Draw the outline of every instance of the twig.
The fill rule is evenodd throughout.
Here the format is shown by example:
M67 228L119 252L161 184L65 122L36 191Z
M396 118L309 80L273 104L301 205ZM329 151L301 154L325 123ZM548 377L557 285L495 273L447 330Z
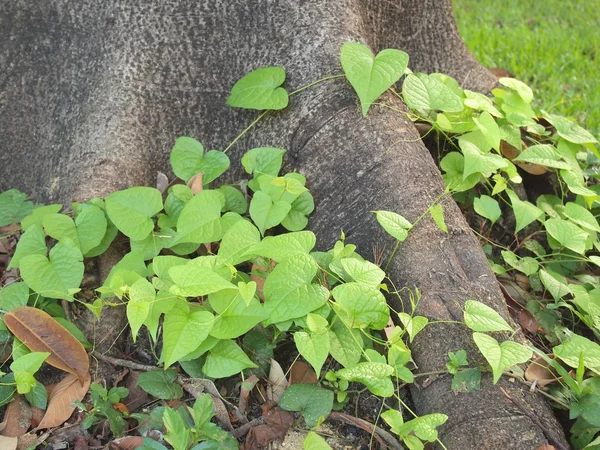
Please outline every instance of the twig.
M395 450L404 450L401 444L389 433L381 428L362 419L342 413L336 412L335 411L330 413L328 418L356 426L371 434L375 433L375 437L383 448L387 448L386 444Z
M252 428L259 425L264 424L264 417L260 417L260 418L253 419L253 420L239 427L231 432L232 435L237 439L241 438L242 437L247 434L250 430Z
M564 445L557 440L552 437L551 431L542 424L538 417L519 402L511 397L506 391L506 390L501 387L500 386L500 390L506 398L510 401L521 411L537 425L552 445L556 446L560 450L568 450Z
M117 358L115 358L95 352L92 352L92 355L101 360L108 363L113 365L125 367L135 370L143 371L147 372L155 370L158 370L158 367L154 366L140 364L135 362Z

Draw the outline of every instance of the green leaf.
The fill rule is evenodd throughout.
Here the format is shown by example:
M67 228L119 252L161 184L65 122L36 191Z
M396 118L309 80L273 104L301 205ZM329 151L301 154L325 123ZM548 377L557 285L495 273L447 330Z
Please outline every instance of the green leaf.
M473 206L476 213L490 221L492 225L496 222L501 215L501 211L498 202L493 198L486 195L482 195L481 197L475 197Z
M255 297L257 286L256 281L251 281L247 283L240 281L238 284L239 295L242 297L246 305L249 306L251 302Z
M377 220L387 233L396 239L401 242L405 240L408 235L408 231L412 228L412 224L402 216L394 212L381 210L375 212Z
M544 222L544 225L548 234L558 241L560 245L565 247L579 254L584 255L586 248L586 241L588 234L576 225L568 221L560 219L549 219Z
M261 147L257 148L253 148L244 154L241 160L243 167L248 174L264 174L276 177L281 169L283 157L285 150L271 147Z
M566 118L558 115L544 114L544 118L554 126L559 136L568 141L574 143L579 144L594 143L599 142L589 132Z
M349 328L340 320L335 320L331 326L329 333L329 346L332 357L344 367L353 367L358 363L362 355L363 345L363 341L362 336L359 330Z
M486 176L495 172L499 169L506 167L508 165L504 158L498 155L491 153L484 153L473 143L464 139L458 141L464 157L463 181L467 180L468 177L473 174L482 174Z
M507 250L502 250L501 254L505 262L512 267L528 276L532 275L538 271L540 266L536 259L529 257L523 257L521 258L512 252Z
M45 239L45 235L40 225L33 224L22 234L17 244L15 252L7 269L19 268L21 259L26 256L31 255L40 255L45 257L48 250Z
M311 256L299 253L280 262L267 277L264 286L265 301L264 306L269 318L269 323L275 323L302 317L324 305L329 297L329 291L319 284L311 284L318 270L316 262Z
M42 227L42 223L45 216L49 214L53 214L58 212L62 209L63 205L59 204L53 204L51 205L41 206L34 208L30 215L26 216L21 222L22 229L27 230L30 226L35 225Z
M199 244L211 242L218 240L221 234L221 211L225 201L224 197L220 192L213 190L203 190L187 203L181 212L177 222L177 236L174 243L192 243Z
M454 374L452 381L451 388L453 392L457 393L477 391L480 390L480 386L481 372L480 368L471 368L467 369L463 369Z
M225 378L239 373L245 369L250 368L257 368L258 366L252 362L240 347L233 340L220 340L210 351L203 368L204 373L209 377L216 378Z
M403 84L402 91L404 100L408 107L420 111L427 113L431 110L439 110L449 112L461 112L464 108L461 98L437 77L420 73L408 74Z
M486 111L492 115L497 117L501 117L503 116L494 105L491 99L481 93L470 91L466 89L463 91L466 97L463 101L464 105L476 110Z
M247 210L248 206L246 199L243 193L237 188L233 186L229 185L221 185L217 190L223 194L225 198L225 211L234 212L240 214L245 214Z
M217 256L217 265L225 265L229 264L234 266L246 260L245 254L248 249L260 242L260 234L257 228L250 222L246 220L240 220L233 225L224 235L220 244Z
M211 336L221 339L229 339L236 338L244 334L255 326L260 322L268 317L261 303L252 296L248 302L241 296L241 292L237 289L227 289L209 295L208 300L211 306L217 314L214 324L210 332Z
M280 400L280 407L285 410L290 411L297 411L301 413L305 420L308 427L315 427L321 418L327 418L331 412L333 405L334 394L332 390L325 389L317 385L297 383L290 386L285 390Z
M600 227L597 220L591 212L582 206L576 203L572 202L568 202L565 206L564 215L568 218L573 222L585 230L592 232L600 232Z
M151 308L151 304L156 300L156 291L152 284L145 278L140 278L132 285L129 291L129 301L127 305L126 311L129 324L130 324L133 341L135 344L137 336L139 330L147 318Z
M500 146L501 134L498 125L493 117L487 112L485 111L481 113L479 118L473 116L473 120L485 138L488 144L493 148L499 152Z
M362 114L366 115L372 103L382 94L401 78L407 67L409 57L405 52L393 49L386 49L381 51L375 57L369 48L364 45L358 43L346 42L342 47L340 61L346 77L356 92L361 102Z
M106 197L105 202L107 215L116 227L125 235L134 240L142 240L146 238L154 228L153 216L162 210L163 206L161 193L157 189L146 187L134 187L124 190L115 192Z
M288 214L282 222L282 224L288 231L299 231L305 229L308 223L308 215L314 211L314 200L312 194L306 190L298 196L291 204L291 208Z
M544 212L528 201L521 201L515 192L507 188L506 191L510 199L514 214L515 214L516 222L515 234L542 216Z
M45 411L47 407L48 393L44 385L38 382L34 386L25 396L30 405L41 409Z
M499 78L498 82L502 85L516 91L520 98L526 103L530 103L533 99L533 93L530 87L524 83L519 80L512 78L502 77L504 78Z
M25 217L32 213L34 207L34 203L29 200L27 195L14 188L1 193L0 194L0 227L18 223Z
M378 289L374 289L362 284L354 282L340 284L332 290L332 294L336 302L335 306L340 306L335 310L343 321L349 326L353 328L364 328L381 329L385 327L389 320L389 309L384 296Z
M173 170L176 175L187 183L192 177L199 173L202 173L202 184L206 185L216 179L229 168L230 161L227 155L221 151L216 150L212 150L204 154L204 149L200 142L190 137L178 137L170 155L170 160Z
M502 318L498 312L486 305L480 302L471 300L467 300L465 303L464 321L467 326L474 331L481 332L504 331L513 331L513 330L506 321Z
M312 366L319 377L321 369L329 354L329 338L323 333L307 333L302 331L298 331L293 334L294 341L299 352Z
M291 204L284 201L273 201L269 195L262 191L257 191L254 195L250 203L249 213L252 219L258 227L262 235L268 229L280 224L291 210Z
M462 154L458 152L451 152L442 158L440 164L440 168L444 171L443 178L449 189L454 192L460 192L469 190L479 182L480 174L470 174L465 180L463 176L464 168L464 164L465 160Z
M14 282L7 285L0 289L0 310L7 312L14 308L27 305L29 297L29 288L24 282Z
M559 301L558 300L568 294L572 293L564 278L558 274L557 274L549 270L540 269L539 272L540 281L541 281L545 289L547 289L555 300Z
M167 407L164 411L163 416L163 422L167 431L163 438L173 446L174 450L187 450L192 438L190 429L185 423L182 417L178 412L171 408Z
M162 359L166 367L168 367L177 361L195 350L208 335L212 327L214 320L214 315L206 311L190 307L186 302L178 301L165 316L164 322Z
M340 369L335 374L340 378L352 382L359 382L363 384L375 395L383 397L389 397L393 395L394 391L394 386L390 378L394 373L394 368L386 364L377 362L362 362L353 367Z
M309 231L300 231L271 236L267 236L259 243L253 246L246 252L246 256L260 256L272 259L278 262L298 254L309 254L316 244L316 238L313 232Z
M528 147L512 160L515 162L524 162L531 163L557 169L569 169L570 165L563 160L561 156L552 145L546 144L541 144Z
M398 314L398 315L401 322L404 327L409 335L410 341L411 342L413 341L415 336L429 323L427 318L422 316L412 316L406 313L402 312Z
M83 257L80 251L70 239L66 238L57 244L50 250L49 259L40 254L25 256L20 262L21 275L26 284L33 290L43 296L51 298L64 299L71 298L74 290L78 289L83 278L84 268Z
M185 258L169 255L161 255L154 258L151 265L153 273L158 277L163 280L168 280L172 281L168 273L171 268L177 266L183 266L187 264L190 260Z
M313 431L310 431L306 436L303 442L303 450L332 450L332 448L323 438Z
M473 338L477 346L492 368L494 385L505 370L517 364L526 362L532 357L532 351L520 344L512 341L505 341L500 344L492 337L483 333L475 332Z
M169 289L173 294L185 297L194 297L207 295L225 289L236 289L234 285L210 268L191 262L185 265L179 266L175 266L169 269L169 275L175 284Z
M445 221L444 216L444 212L443 207L441 203L437 203L430 208L430 213L433 219L436 224L443 232L448 233L448 230Z
M355 258L342 258L340 263L347 275L351 276L351 280L346 281L354 281L367 287L373 289L379 289L380 285L385 277L385 272L378 266L366 260L362 261Z
M45 216L42 223L46 234L59 241L65 238L69 238L80 248L78 233L73 219L65 214L50 214Z
M284 69L280 67L264 67L248 73L235 84L227 101L228 106L250 109L263 110L279 110L288 106L288 94L285 89L280 87L285 80L286 74Z
M49 352L31 352L14 360L10 366L11 371L14 373L15 381L17 385L17 392L20 394L25 394L31 391L37 383L33 376L40 368L42 364L50 354Z
M572 418L576 412L577 417L581 417L594 427L600 427L600 395L594 394L587 394L571 405L570 413Z
M78 208L75 222L79 243L83 255L85 256L102 243L104 237L107 231L108 223L104 211L99 207L89 204L83 204Z
M438 438L438 431L435 429L446 422L448 418L448 415L436 413L417 417L403 424L398 430L398 434L401 436L408 436L412 432L421 440L432 442Z
M600 374L600 345L580 335L573 334L568 341L554 347L553 351L555 356L559 358L565 363L571 367L576 368L579 366L579 361L580 355L583 355L584 362L584 366L589 369L594 371L596 374Z

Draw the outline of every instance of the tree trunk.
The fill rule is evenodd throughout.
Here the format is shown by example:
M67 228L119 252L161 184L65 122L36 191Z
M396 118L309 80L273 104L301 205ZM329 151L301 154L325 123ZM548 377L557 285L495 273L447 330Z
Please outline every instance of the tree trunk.
M66 201L105 195L116 189L154 182L156 172L168 168L168 153L178 135L195 136L207 148L224 148L257 114L224 106L231 86L246 73L261 66L278 65L287 69L289 91L330 74L340 73L339 56L341 45L347 40L364 42L377 51L387 46L407 50L412 70L444 71L470 89L488 90L496 80L470 56L456 32L450 1L384 0L276 1L108 0L100 3L92 0L25 0L1 4L0 14L0 127L3 149L0 155L0 188L17 187L39 200ZM344 79L325 82L292 97L289 109L269 115L233 147L230 156L235 163L244 151L255 146L277 146L288 149L287 164L306 175L316 200L316 211L310 219L321 249L332 245L342 228L361 253L368 257L375 247L385 247L388 256L394 243L379 229L371 210L390 209L414 221L445 188L438 170L406 115L374 106L366 120L361 117L355 96ZM389 275L397 286L418 286L423 294L419 312L433 320L460 320L462 303L469 298L481 300L509 317L495 279L478 244L453 200L443 202L449 234L442 233L428 219L420 222L391 263ZM449 377L442 377L412 391L418 414L442 412L451 416L439 435L447 448L532 449L552 438L565 443L564 435L544 399L505 379L495 386L485 377L480 393L452 394ZM469 332L456 325L433 325L421 334L411 348L420 372L443 369L449 351L467 348L471 364L480 362ZM549 436L499 391L500 386L537 416L553 436ZM232 178L242 175L240 164L234 164ZM403 106L391 96L384 99L398 109Z

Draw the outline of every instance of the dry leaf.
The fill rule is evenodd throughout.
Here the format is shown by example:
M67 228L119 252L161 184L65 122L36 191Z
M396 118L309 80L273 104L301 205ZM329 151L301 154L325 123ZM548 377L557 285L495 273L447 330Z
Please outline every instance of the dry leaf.
M534 450L556 450L556 448L552 445L547 444L543 444L539 446Z
M305 384L317 384L318 378L313 368L309 365L301 361L296 361L292 366L290 370L290 376L289 385L302 383Z
M21 394L15 394L13 399L9 404L6 409L4 417L4 421L6 425L2 431L2 435L10 437L16 437L21 436L27 432L31 425L32 413L31 407Z
M17 448L18 442L18 438L14 437L0 436L0 448L3 450L16 450Z
M249 450L266 447L270 443L274 441L280 441L284 439L294 420L293 414L278 407L275 407L267 410L266 407L263 412L265 423L264 425L259 425L250 429L245 441L244 449Z
M217 420L221 423L222 427L228 431L233 431L233 426L229 417L229 414L226 408L224 403L220 399L219 397L210 394L213 402L213 411Z
M166 192L169 186L169 181L167 176L163 173L159 171L158 173L157 171L156 187L161 193L161 194Z
M256 375L252 375L243 381L241 385L239 403L238 407L241 413L245 414L247 408L248 400L249 395L259 380Z
M268 384L267 389L267 399L279 404L280 399L288 385L288 384L285 378L285 374L278 362L272 359L270 368Z
M520 326L525 330L532 334L536 334L539 328L538 323L534 316L530 311L526 309L522 309L517 316L517 320Z
M60 382L55 386L48 400L48 407L45 415L38 427L40 429L56 427L64 423L72 414L76 407L72 404L76 400L82 401L88 390L92 378L87 373L87 377L84 381L83 385L79 383L76 376L69 374Z
M194 195L195 195L202 191L203 190L202 175L202 171L194 176L188 181L187 185L191 190Z
M45 361L52 366L77 376L81 384L89 375L89 358L83 346L71 333L48 314L40 309L24 306L13 309L4 315L4 322L11 332L31 350L37 352L50 352L50 356Z
M143 436L129 436L118 439L113 440L109 445L109 450L134 450L139 447L143 445Z
M525 371L525 379L531 382L535 382L541 387L562 380L562 377L558 375L556 371L540 356L538 356L531 362ZM556 360L554 354L547 354L548 358ZM568 374L575 374L572 370ZM564 367L568 370L570 368Z

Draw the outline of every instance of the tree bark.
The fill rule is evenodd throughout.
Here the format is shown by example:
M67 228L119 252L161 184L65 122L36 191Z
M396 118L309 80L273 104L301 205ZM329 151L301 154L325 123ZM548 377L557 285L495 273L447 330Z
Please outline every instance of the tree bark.
M224 106L231 87L245 73L262 66L279 65L287 69L289 91L327 75L340 73L339 56L342 43L349 40L367 43L376 51L388 46L408 50L412 70L443 71L455 77L464 87L486 91L496 82L467 52L454 26L450 1L383 0L275 1L109 0L101 3L90 0L27 0L3 3L0 12L0 133L4 141L0 158L0 188L16 187L43 201L67 201L105 195L116 189L154 182L156 171L166 171L170 149L178 135L197 137L207 149L223 148L258 114ZM310 219L320 248L328 248L338 237L341 229L367 258L375 247L384 247L388 256L394 244L379 228L370 210L389 209L415 220L445 188L438 170L407 117L384 107L374 107L366 120L361 117L355 96L344 80L332 80L293 96L288 110L270 114L231 149L232 179L243 176L238 156L254 146L277 146L288 149L287 165L306 175L316 200L316 211ZM423 295L418 312L434 320L460 320L465 299L482 300L510 319L495 279L478 244L453 200L443 202L449 233L444 234L427 218L412 232L390 265L389 276L397 286L418 286ZM552 438L565 443L564 435L544 399L505 379L495 386L485 377L480 393L452 394L448 376L411 390L418 413L443 412L451 416L439 435L447 448L532 449ZM467 348L471 364L481 362L468 331L456 325L431 325L416 339L411 349L420 372L443 369L449 351ZM527 404L554 435L549 437L500 392L499 386ZM404 107L389 95L383 100L395 109Z

